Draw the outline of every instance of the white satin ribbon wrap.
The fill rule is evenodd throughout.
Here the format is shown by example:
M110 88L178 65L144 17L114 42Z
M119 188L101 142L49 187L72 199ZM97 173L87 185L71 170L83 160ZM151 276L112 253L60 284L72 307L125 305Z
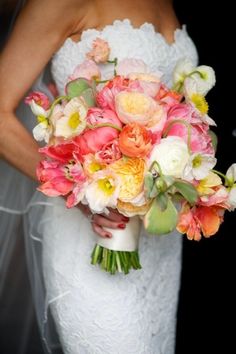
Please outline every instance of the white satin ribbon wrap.
M121 230L122 229L117 229L103 228L112 233L112 238L105 238L97 237L97 244L105 248L116 251L125 251L132 252L137 250L138 248L140 231L141 227L141 221L139 217L140 216L135 216L131 218L130 219L128 223L126 223L126 228Z

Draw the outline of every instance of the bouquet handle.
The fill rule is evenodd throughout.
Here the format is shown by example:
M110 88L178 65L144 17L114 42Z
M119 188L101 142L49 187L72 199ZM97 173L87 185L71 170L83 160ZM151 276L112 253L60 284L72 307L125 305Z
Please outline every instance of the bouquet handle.
M104 228L109 231L113 234L112 239L108 239L97 237L97 243L93 251L91 263L95 265L95 264L99 264L101 268L110 273L115 274L118 270L118 272L127 274L131 268L136 269L140 269L141 267L139 260L138 248L139 242L139 238L141 226L141 219L137 216L133 216L126 225L125 230L115 229Z

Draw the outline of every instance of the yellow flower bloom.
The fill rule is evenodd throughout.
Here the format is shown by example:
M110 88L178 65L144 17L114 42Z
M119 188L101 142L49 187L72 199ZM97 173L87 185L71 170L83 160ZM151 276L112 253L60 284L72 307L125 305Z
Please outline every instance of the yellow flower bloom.
M219 176L212 172L210 172L208 176L202 180L200 182L196 188L200 195L206 195L214 193L214 189L213 188L222 184L221 178Z
M146 167L145 163L143 159L135 158L124 158L115 162L114 164L110 165L110 167L121 180L121 185L119 193L118 199L124 202L128 202L139 195L141 192L143 187L144 175Z
M204 96L203 96L199 94L196 93L192 94L191 98L190 98L197 110L198 110L204 115L208 113L208 111L209 107L207 102Z

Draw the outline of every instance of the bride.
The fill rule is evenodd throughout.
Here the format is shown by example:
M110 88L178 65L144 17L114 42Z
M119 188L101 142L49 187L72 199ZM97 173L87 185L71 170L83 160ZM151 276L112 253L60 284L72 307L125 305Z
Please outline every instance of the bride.
M176 233L167 236L149 237L142 232L139 251L143 268L125 276L121 274L111 276L90 264L90 254L93 247L95 234L101 237L112 237L111 233L105 231L104 227L125 229L128 219L115 212L111 212L108 216L96 215L91 219L89 210L82 205L72 210L66 210L63 200L58 198L45 200L36 192L24 207L24 221L29 268L34 267L32 284L37 307L42 309L39 319L43 331L42 335L48 352L53 352L53 345L48 338L49 319L47 309L52 314L64 353L73 354L90 354L94 353L113 354L174 354L176 313L180 280L181 258L181 237ZM51 72L60 94L63 94L64 86L73 69L85 59L86 54L91 48L93 40L99 37L108 42L112 52L112 56L121 59L128 57L143 59L153 72L159 70L163 72L165 82L171 85L171 73L179 58L188 57L196 64L197 58L196 50L184 27L181 28L174 12L171 0L40 0L28 0L19 15L7 45L0 58L0 156L18 170L32 179L36 179L35 171L40 158L37 145L24 125L16 118L15 109L32 86L38 87L43 85L42 75L36 80L51 58ZM9 181L5 168L4 183ZM7 190L14 194L14 184ZM26 179L25 185L31 181ZM46 295L44 303L44 287Z

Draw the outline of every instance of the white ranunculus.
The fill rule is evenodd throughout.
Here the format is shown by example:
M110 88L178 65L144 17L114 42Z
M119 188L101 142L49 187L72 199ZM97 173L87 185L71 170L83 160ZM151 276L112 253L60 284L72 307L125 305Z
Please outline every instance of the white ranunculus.
M186 58L178 61L174 69L173 74L173 83L174 85L180 82L181 83L185 80L186 76L190 74L194 69L194 67L191 61L187 58Z
M157 161L161 168L163 174L166 175L172 176L177 178L181 178L183 176L183 172L188 162L190 156L188 150L187 144L179 137L172 136L162 139L158 145L156 145L152 151L150 156L149 165L150 165L155 161Z

